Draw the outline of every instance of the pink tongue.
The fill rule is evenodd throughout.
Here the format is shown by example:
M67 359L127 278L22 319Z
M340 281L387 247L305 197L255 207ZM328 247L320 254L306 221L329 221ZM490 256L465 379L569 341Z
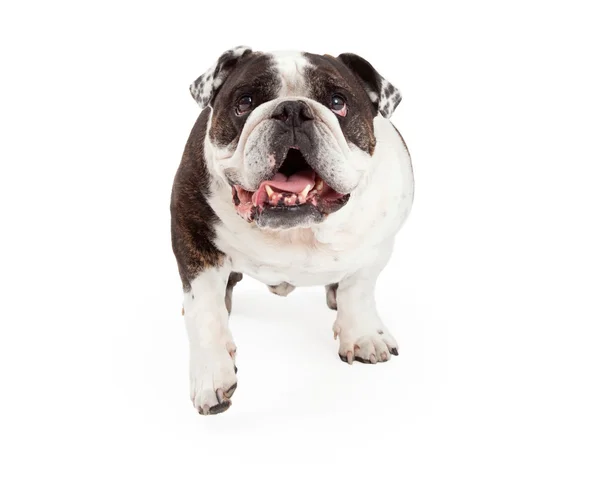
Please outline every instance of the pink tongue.
M279 190L298 194L304 190L310 183L310 189L314 188L315 180L315 171L305 171L303 172L296 173L288 177L278 172L272 180L263 182L260 186L268 185Z
M293 174L289 177L287 177L281 173L277 173L272 180L262 182L259 188L253 195L252 200L254 205L263 204L267 199L267 194L265 188L266 185L277 190L297 194L303 191L309 184L310 186L309 190L313 188L315 184L315 171L304 171Z

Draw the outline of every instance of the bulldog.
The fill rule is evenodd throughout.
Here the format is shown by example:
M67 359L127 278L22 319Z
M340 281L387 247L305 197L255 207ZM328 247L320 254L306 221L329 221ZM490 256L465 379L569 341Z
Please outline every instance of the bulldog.
M413 198L413 176L410 156L402 137L389 119L402 98L398 90L378 73L368 61L354 54L324 55L295 52L263 53L241 46L223 53L213 65L190 86L191 94L202 110L189 136L173 185L171 203L172 244L183 286L183 309L190 347L190 388L193 405L203 416L227 411L237 385L236 346L228 325L233 289L244 273L267 285L272 293L285 296L299 286L324 285L327 305L338 312L333 327L334 339L339 339L339 357L348 364L385 362L398 353L396 341L382 321L376 309L374 290L377 278L391 256L395 235L409 214Z

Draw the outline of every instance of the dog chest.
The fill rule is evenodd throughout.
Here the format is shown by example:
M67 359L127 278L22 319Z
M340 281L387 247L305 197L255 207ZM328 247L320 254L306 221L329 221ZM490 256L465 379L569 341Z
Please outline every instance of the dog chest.
M247 274L264 283L270 285L286 282L296 286L310 286L336 283L348 274L373 261L378 253L377 248L370 246L364 246L348 248L339 243L333 244L325 244L317 242L312 231L299 230L276 236L259 232L239 236L220 231L217 242L220 249L228 255L231 260L233 270Z

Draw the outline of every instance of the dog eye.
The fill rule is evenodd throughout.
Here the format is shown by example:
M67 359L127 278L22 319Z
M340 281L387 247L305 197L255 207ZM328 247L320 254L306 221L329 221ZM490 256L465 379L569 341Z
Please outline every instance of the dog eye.
M236 105L236 112L238 115L242 115L250 111L251 110L253 105L252 98L250 95L243 95L238 101Z
M330 108L335 113L341 116L346 116L347 110L345 99L340 95L334 93L331 100L331 104Z

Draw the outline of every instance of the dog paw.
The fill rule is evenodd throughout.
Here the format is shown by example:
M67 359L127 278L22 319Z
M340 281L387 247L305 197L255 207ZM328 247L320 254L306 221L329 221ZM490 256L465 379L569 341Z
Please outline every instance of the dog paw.
M362 363L371 364L388 361L392 355L398 355L398 344L394 338L383 325L371 327L344 327L343 322L336 321L333 328L334 334L334 339L339 338L340 342L339 349L339 356L342 361L352 364L355 360Z
M194 406L201 415L211 415L223 412L231 406L231 398L237 386L237 382L235 362L235 345L228 343L226 347L219 345L195 348L191 350L190 365L190 396Z

